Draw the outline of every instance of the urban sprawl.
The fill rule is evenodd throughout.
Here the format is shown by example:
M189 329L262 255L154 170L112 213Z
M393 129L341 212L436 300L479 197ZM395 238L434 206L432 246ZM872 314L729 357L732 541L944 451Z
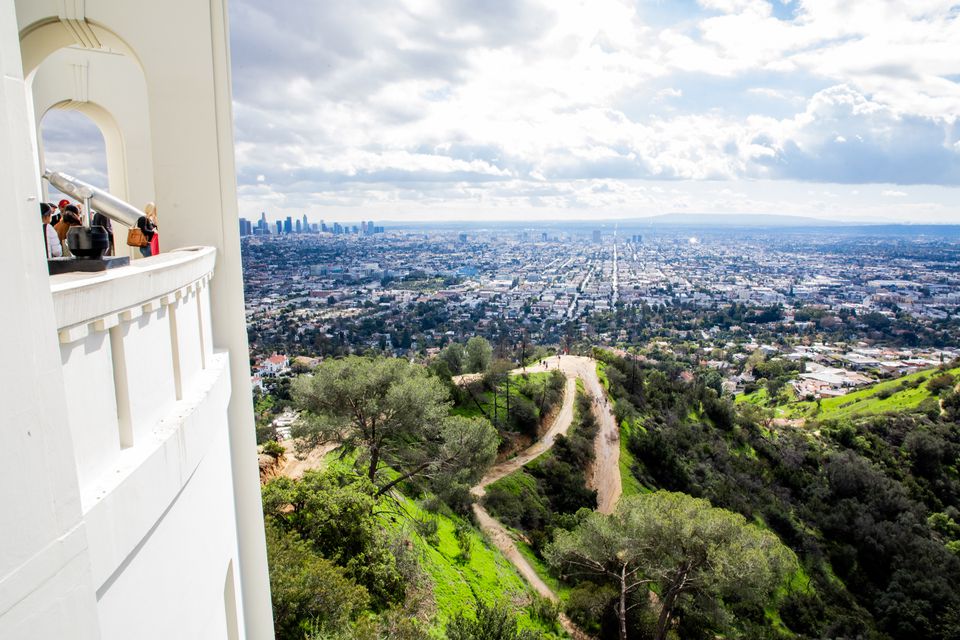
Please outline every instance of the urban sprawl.
M801 397L835 396L883 377L893 377L956 359L960 333L960 246L930 237L792 233L783 231L662 229L642 233L631 229L495 228L462 230L386 229L371 222L349 225L286 219L269 226L264 215L256 225L241 219L248 325L257 387L287 372L295 363L312 364L320 357L372 352L427 359L451 341L464 342L476 334L491 340L499 356L516 362L543 348L574 351L603 346L644 357L680 359L717 372L726 391L744 391L775 379L777 388L790 387Z

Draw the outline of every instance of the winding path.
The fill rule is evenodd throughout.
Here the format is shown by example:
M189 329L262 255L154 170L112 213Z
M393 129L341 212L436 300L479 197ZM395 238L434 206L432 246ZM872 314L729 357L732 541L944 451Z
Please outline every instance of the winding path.
M596 371L596 361L590 358L574 356L558 356L546 359L537 366L513 370L512 374L530 373L559 369L567 378L562 407L543 437L519 455L493 466L470 491L476 498L485 496L487 486L524 466L552 448L558 435L567 433L573 421L577 377L583 380L585 388L594 400L593 409L599 428L595 443L595 458L587 485L597 491L598 510L603 513L611 513L622 491L619 467L619 432L608 401ZM560 600L519 551L509 531L477 501L472 505L477 523L490 540L510 561L538 594L555 602ZM559 619L565 630L577 640L590 638L561 612ZM470 382L472 378L463 376L456 380L460 383Z

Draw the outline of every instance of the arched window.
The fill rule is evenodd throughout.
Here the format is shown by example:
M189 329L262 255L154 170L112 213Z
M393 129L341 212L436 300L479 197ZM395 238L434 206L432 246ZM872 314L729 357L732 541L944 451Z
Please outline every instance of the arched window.
M52 108L43 116L40 126L42 169L67 173L97 187L109 189L107 162L104 136L95 122L79 110ZM56 203L64 196L53 187L44 183L48 191L47 199Z

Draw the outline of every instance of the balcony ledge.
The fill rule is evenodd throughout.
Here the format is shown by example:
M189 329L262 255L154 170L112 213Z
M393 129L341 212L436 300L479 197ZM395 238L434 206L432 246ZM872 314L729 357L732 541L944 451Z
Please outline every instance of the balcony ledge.
M115 324L120 313L126 312L128 316L147 305L161 303L163 299L195 283L205 283L212 275L216 258L216 250L211 247L188 247L148 258L135 260L128 266L97 273L73 273L50 276L50 283L61 344L83 339L89 329L104 330ZM88 327L92 322L102 322L101 327Z

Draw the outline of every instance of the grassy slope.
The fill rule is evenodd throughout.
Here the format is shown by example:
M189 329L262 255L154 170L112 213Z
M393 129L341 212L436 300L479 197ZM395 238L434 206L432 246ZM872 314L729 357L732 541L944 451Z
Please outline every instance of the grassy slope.
M936 374L937 369L928 369L895 379L880 382L839 397L825 398L821 401L821 408L818 414L816 402L802 401L788 403L775 409L778 417L795 418L814 418L820 420L828 420L852 416L914 410L931 395L925 384L925 380ZM739 403L750 403L759 406L768 406L769 400L765 389L761 389L751 394L742 394L735 399ZM918 387L901 389L901 385L906 385L924 378ZM894 392L888 397L883 399L877 395L886 391ZM960 374L960 368L955 368L947 371L955 376Z
M436 637L443 637L441 632L447 621L458 612L473 609L474 595L487 599L501 599L510 603L529 600L533 592L499 550L488 544L482 533L470 527L471 555L469 563L462 563L455 533L456 526L464 521L455 516L425 514L414 502L405 498L404 505L410 515L419 519L437 518L439 543L435 548L413 532L409 536L422 558L422 565L433 581L436 604ZM531 616L528 607L520 611L520 623L523 628L540 631L549 639L568 637L558 629L549 628ZM471 400L463 406L452 409L452 414L483 417L480 411ZM536 389L546 383L550 372L532 372L526 374ZM484 393L478 398L487 412L492 412L492 394ZM505 412L506 403L501 390L496 400L500 412ZM518 395L515 385L510 385L511 396Z
M489 546L481 533L471 527L469 535L471 542L471 556L469 562L462 562L455 532L456 526L464 521L455 516L428 514L409 498L402 498L403 506L410 516L420 519L436 519L438 526L438 543L435 547L410 530L409 523L400 521L387 525L396 530L403 529L421 558L421 566L433 583L436 611L432 636L442 639L444 626L457 612L474 609L474 595L487 600L502 600L508 603L529 602L532 592L510 563L496 548ZM548 638L563 637L533 618L527 608L519 610L521 627L545 632Z
M643 493L649 493L650 489L642 485L631 470L635 462L635 458L629 450L627 445L631 436L635 430L644 429L639 423L628 424L626 420L621 423L620 428L621 435L620 440L620 451L619 464L621 479L622 497L627 497Z
M457 612L474 610L474 594L489 601L502 600L510 604L523 603L524 608L518 611L521 628L543 632L546 640L555 640L569 637L559 629L551 629L531 616L528 604L534 593L508 560L496 547L489 545L481 532L474 527L470 526L471 556L469 563L460 562L460 552L455 533L457 525L466 522L459 516L427 513L413 500L403 495L398 495L401 508L409 517L419 520L436 519L438 545L433 546L414 531L410 520L400 517L383 519L383 527L401 533L404 539L409 540L418 554L422 570L428 574L432 583L436 609L430 636L439 640L445 637L443 631L447 623ZM325 465L336 465L348 470L352 465L353 459L340 460L334 452L329 452L324 459Z

